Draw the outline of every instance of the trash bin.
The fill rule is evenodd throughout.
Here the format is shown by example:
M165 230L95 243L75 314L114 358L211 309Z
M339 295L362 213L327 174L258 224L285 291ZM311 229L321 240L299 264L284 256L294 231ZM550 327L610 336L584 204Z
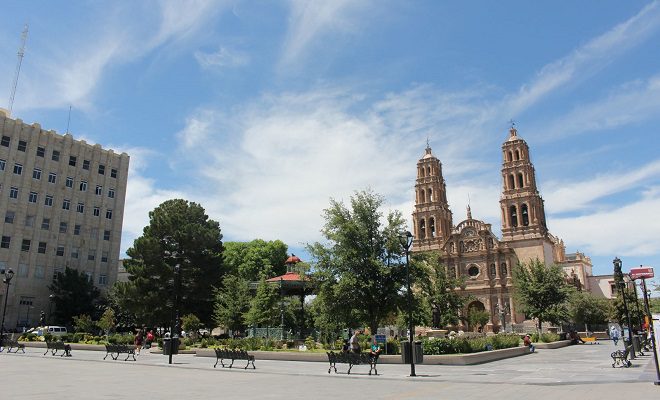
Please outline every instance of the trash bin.
M173 356L174 355L178 354L179 346L179 338L174 337L176 338L164 338L163 341L163 355L170 355L170 352Z
M411 356L411 347L410 342L406 341L402 341L401 344L401 350L402 362L405 364L410 364Z
M633 335L633 348L637 354L638 353L639 353L641 349L640 342L640 336L638 335Z
M423 353L422 342L420 341L415 341L414 344L414 356L415 364L422 364L423 362Z

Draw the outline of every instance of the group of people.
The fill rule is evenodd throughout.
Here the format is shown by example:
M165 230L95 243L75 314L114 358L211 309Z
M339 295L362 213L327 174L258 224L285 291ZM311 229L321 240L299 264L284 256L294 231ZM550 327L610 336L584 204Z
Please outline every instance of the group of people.
M155 339L155 336L152 330L146 331L146 327L141 329L138 329L136 334L134 338L135 353L139 355L142 348L149 349L151 345Z
M360 330L356 330L353 334L348 341L344 341L342 351L345 352L361 353L362 351L359 341L358 336L364 332ZM382 350L377 342L375 336L373 339L370 337L367 339L370 344L370 355L374 356L378 356Z

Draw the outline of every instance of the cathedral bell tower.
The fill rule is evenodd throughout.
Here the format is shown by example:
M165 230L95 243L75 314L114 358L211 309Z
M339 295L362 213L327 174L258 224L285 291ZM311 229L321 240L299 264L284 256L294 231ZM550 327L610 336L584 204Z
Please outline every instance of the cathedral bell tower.
M510 130L510 137L502 144L503 158L502 172L503 186L500 202L502 215L502 235L504 241L524 240L546 238L548 234L544 209L544 203L537 189L534 168L530 160L529 147L525 141L517 135L517 130L512 126Z
M441 250L446 239L450 236L452 228L452 214L449 208L446 195L446 186L442 174L441 162L433 155L430 147L427 143L424 156L417 162L417 175L415 187L416 199L413 215L413 251Z

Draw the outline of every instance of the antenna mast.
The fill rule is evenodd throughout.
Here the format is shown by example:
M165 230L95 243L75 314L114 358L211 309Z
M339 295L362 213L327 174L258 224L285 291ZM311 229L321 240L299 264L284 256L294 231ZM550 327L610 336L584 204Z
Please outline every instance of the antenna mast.
M25 51L25 46L28 34L28 24L25 24L24 29L21 36L21 45L18 51L18 59L14 78L10 97L9 102L9 106L8 111L11 116L16 91L19 78L20 71Z

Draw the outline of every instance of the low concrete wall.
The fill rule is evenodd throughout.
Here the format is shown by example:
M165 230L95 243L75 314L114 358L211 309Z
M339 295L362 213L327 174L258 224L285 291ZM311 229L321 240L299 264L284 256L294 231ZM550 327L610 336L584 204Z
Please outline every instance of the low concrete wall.
M424 355L424 364L435 365L471 365L478 364L514 357L525 355L530 353L529 348L525 346L506 349L487 351L477 353L444 355Z
M562 341L558 341L547 343L534 343L535 348L538 349L555 349L559 348L566 347L572 344L572 340L564 340Z

